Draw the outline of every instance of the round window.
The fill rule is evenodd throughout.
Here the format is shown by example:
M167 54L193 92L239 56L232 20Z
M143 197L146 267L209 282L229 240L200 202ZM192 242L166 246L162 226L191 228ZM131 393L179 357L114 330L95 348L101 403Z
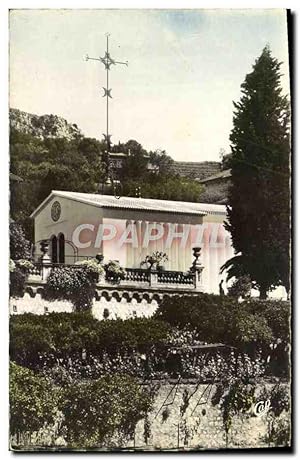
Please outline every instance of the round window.
M58 221L59 217L60 219L61 211L61 206L59 202L57 201L56 201L52 204L51 211L51 216L53 221Z

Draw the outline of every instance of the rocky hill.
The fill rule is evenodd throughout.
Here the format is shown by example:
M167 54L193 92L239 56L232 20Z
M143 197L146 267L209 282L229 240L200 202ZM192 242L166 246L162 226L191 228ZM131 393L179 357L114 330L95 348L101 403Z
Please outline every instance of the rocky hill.
M54 115L44 115L40 116L32 114L16 109L10 109L10 127L27 134L31 134L42 139L46 137L54 138L61 137L71 140L84 136L76 124L69 124L64 118Z

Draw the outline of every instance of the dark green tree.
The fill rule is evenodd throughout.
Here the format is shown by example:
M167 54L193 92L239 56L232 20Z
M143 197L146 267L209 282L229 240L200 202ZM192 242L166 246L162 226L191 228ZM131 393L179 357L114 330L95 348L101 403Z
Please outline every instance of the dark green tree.
M289 293L290 267L290 260L289 256L290 246L290 144L289 130L290 116L288 97L282 95L280 80L280 62L272 57L270 49L266 46L254 64L252 72L246 75L245 81L241 86L242 95L240 101L234 103L233 129L230 136L231 144L231 156L228 161L232 174L232 185L229 192L228 216L229 220L227 227L231 234L236 256L223 265L223 270L229 269L229 277L249 275L255 287L259 289L261 298L266 298L267 292L282 284Z
M24 433L31 433L40 429L46 424L53 424L57 413L58 394L51 383L40 375L26 368L19 366L13 362L10 363L10 383L9 387L10 409L10 431L12 435Z

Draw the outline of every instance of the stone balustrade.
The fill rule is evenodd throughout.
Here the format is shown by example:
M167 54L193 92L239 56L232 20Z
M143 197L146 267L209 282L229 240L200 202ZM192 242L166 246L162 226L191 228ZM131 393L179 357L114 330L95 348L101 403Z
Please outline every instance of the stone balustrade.
M126 268L125 278L121 280L117 281L108 277L100 278L96 284L97 286L102 288L105 287L117 289L127 287L132 287L144 289L165 290L188 291L192 290L197 291L202 291L201 280L201 273L196 272L166 271L165 270L157 271L138 268ZM30 270L28 280L28 285L39 283L45 283L48 276L51 270L55 270L57 267L67 266L62 264L54 264L49 262L45 264L41 263L35 263L33 268ZM80 265L72 264L74 265L66 265L69 267L80 269Z

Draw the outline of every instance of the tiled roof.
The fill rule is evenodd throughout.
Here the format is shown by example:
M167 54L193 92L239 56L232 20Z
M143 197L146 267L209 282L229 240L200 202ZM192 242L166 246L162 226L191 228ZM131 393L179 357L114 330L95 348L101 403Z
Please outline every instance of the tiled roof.
M89 204L103 208L128 209L158 212L166 212L176 214L192 214L196 215L217 214L226 215L226 208L224 205L175 201L130 197L122 197L118 199L111 195L104 195L83 193L64 191L52 191L49 197L32 213L31 217L34 217L45 204L54 196L61 197Z
M231 170L229 169L227 169L211 176L201 180L200 182L203 183L220 179L223 179L231 177Z
M179 161L175 161L172 167L173 171L177 174L183 177L187 177L191 179L200 181L201 180L211 176L221 171L221 163L214 161L192 162Z

